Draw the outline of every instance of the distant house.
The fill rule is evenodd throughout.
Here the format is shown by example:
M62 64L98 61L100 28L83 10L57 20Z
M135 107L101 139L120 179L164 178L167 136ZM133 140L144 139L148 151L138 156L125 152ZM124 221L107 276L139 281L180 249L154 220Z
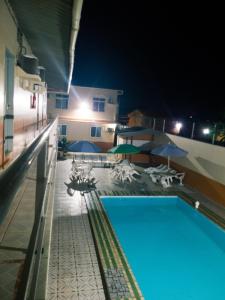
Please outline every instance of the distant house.
M48 114L49 118L59 117L59 133L61 138L66 137L68 141L85 140L93 142L99 146L105 151L113 146L115 128L117 124L119 106L118 97L124 93L120 90L106 89L78 86L71 86L69 94L50 91L48 94Z
M131 127L143 127L147 128L152 126L153 118L153 117L148 115L147 113L140 110L134 110L128 114L128 126Z
M164 112L153 112L145 110L134 110L128 114L128 126L131 127L137 127L152 128L158 130L163 130L164 124L165 126L165 121L167 118Z

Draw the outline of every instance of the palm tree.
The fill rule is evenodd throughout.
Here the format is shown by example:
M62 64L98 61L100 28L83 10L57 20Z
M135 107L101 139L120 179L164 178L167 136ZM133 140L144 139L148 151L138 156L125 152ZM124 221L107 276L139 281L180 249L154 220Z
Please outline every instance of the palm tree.
M215 140L218 142L223 144L224 142L225 144L225 127L224 123L220 123L222 122L218 123L217 124L217 130Z
M225 143L225 132L223 131L219 132L216 136L216 141L221 143Z

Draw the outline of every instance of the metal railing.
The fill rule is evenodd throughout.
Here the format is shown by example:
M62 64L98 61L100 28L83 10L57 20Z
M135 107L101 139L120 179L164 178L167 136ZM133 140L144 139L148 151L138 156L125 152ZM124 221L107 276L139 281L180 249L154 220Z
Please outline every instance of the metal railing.
M43 252L42 244L45 221L45 215L47 207L49 185L50 181L49 177L51 172L50 171L57 158L57 128L58 120L56 119L43 130L43 131L23 153L4 171L0 175L0 225L4 222L13 200L17 192L23 183L26 175L32 164L35 160L37 161L36 174L36 186L34 212L34 220L24 264L20 282L15 299L17 300L28 299L30 300L35 299L36 286L40 261L41 256Z
M197 140L203 142L214 144L221 146L225 146L225 122L218 122L195 120L191 118L181 118L177 119L171 118L162 118L148 117L144 117L141 123L142 126L146 128L151 128L154 130L176 135L191 139Z
M225 146L225 124L221 122L201 121L194 120L190 119L166 119L154 118L152 123L156 130L160 130L168 133L173 134L207 143L215 144L221 146Z

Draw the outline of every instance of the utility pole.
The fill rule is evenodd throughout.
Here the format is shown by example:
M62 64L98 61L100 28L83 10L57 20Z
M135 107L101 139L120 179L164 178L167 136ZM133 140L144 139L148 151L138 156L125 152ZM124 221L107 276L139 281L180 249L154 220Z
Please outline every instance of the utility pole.
M195 122L193 122L192 126L191 139L193 139L194 135L195 126Z
M214 126L212 138L212 144L214 144L215 143L216 131L217 124L215 122Z

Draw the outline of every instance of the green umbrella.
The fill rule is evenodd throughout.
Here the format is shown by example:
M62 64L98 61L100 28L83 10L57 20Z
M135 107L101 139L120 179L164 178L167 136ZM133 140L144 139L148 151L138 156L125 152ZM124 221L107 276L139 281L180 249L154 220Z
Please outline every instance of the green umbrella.
M140 153L140 149L137 147L131 144L122 144L118 145L108 150L109 153L118 154L135 154Z

